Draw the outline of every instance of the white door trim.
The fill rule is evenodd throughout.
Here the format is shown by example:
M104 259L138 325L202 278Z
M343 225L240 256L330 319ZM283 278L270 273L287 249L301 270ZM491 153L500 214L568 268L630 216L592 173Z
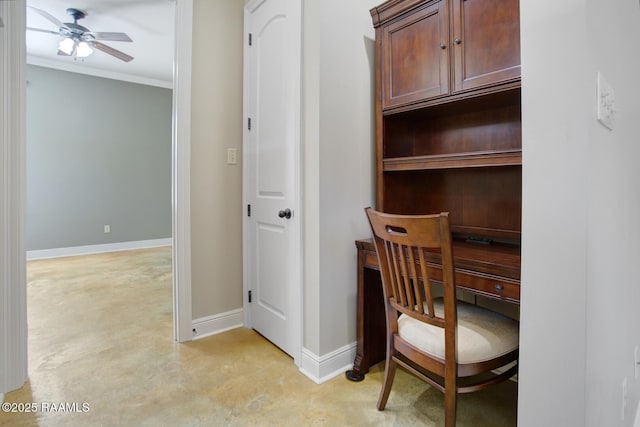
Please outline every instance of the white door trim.
M26 135L26 55L25 48L26 4L24 0L5 2L0 2L0 16L2 20L0 32L0 295L0 394L22 387L28 377L27 364L26 258L25 245L25 214L26 162L25 157Z
M172 196L173 262L174 339L179 342L190 341L192 337L192 311L191 248L190 172L191 152L191 99L193 0L177 0L176 5L175 46L174 69L173 114Z
M296 141L294 156L294 193L295 201L292 209L297 219L292 223L291 228L295 247L293 249L293 259L291 259L293 282L297 284L292 291L291 300L298 302L291 305L290 319L292 323L293 337L293 356L296 366L302 366L303 323L303 265L302 226L304 215L302 207L301 164L302 159L301 138L301 118L302 40L302 0L286 0L294 2L299 11L298 18L299 37L297 41L300 53L300 68L299 77L295 83L295 132ZM250 288L249 279L249 222L247 214L247 207L249 200L248 170L244 168L243 173L243 300L244 323L247 328L253 328L250 310L246 305L248 292ZM251 12L266 0L251 0L244 6L244 64L249 64L248 35L248 21ZM244 120L243 133L243 164L248 165L247 151L248 137L246 124L248 115L247 108L249 101L246 89L243 93L243 116ZM243 75L243 87L248 87L249 77L248 68L244 66Z
M0 174L0 349L0 394L22 387L27 378L27 330L25 238L26 160L25 152L26 142L26 53L25 49L26 5L24 0L0 3L2 26L0 33L0 130ZM177 0L176 5L176 39L174 69L173 163L172 168L173 205L174 331L174 338L178 341L187 341L192 339L190 224L190 155L192 22L193 0Z

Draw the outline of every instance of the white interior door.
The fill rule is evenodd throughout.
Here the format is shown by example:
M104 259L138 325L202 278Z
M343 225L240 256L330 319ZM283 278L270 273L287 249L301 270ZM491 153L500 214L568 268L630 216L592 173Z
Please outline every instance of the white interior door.
M247 324L296 359L300 349L300 316L301 296L299 274L300 257L299 248L299 191L297 171L299 142L301 9L299 0L265 0L250 2L245 8L245 78L244 183L246 209L244 251Z

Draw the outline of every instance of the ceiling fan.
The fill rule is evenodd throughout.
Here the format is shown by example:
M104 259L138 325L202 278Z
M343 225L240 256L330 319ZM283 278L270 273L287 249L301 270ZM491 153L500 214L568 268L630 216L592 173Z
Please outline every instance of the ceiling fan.
M27 30L54 34L63 37L59 44L58 55L69 56L76 58L83 58L89 56L93 52L93 48L100 50L121 60L127 62L132 61L133 57L121 51L100 42L102 41L111 41L132 42L132 40L126 33L118 32L94 32L83 26L78 24L78 20L85 18L88 14L81 10L74 8L70 8L66 9L67 14L73 17L73 23L64 23L59 20L47 12L43 10L30 6L30 9L39 14L58 27L57 31L28 27Z

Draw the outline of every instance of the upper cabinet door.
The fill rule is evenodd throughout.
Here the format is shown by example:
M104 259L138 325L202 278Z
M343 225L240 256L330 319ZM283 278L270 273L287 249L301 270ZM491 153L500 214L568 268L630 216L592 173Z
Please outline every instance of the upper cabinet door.
M453 93L518 79L521 75L519 18L519 0L452 0L453 19L452 44L454 55L453 71L454 81Z
M382 105L384 109L410 104L426 99L448 94L450 90L449 53L448 14L445 0L441 0L384 25L382 29Z

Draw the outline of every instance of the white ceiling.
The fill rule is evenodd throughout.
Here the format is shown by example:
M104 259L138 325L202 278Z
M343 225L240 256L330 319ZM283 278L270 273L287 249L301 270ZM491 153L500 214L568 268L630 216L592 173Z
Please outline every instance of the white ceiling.
M126 32L134 42L103 42L108 45L133 56L133 60L127 63L98 50L87 58L75 60L71 57L57 55L60 37L56 35L31 31L27 31L27 49L28 63L95 75L169 87L172 83L173 56L174 50L174 26L175 0L27 0L27 5L46 11L62 22L73 22L73 18L66 13L66 8L75 8L86 12L88 16L77 23L93 31L102 32ZM43 29L57 31L55 25L31 9L27 8L27 26Z

